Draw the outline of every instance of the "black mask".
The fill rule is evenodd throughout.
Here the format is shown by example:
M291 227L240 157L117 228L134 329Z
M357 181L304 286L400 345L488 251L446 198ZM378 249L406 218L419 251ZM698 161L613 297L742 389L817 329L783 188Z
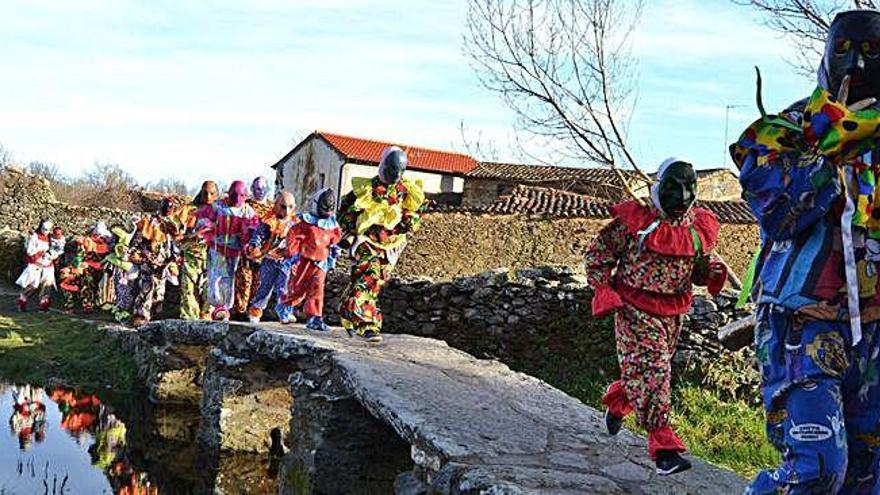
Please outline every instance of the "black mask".
M696 175L691 164L683 162L677 162L667 167L659 181L659 199L661 207L666 215L672 218L680 218L690 209L696 198Z
M383 183L390 185L396 183L402 178L403 174L407 167L408 163L408 159L406 153L399 149L393 149L385 155L379 166L379 176Z
M318 199L317 204L316 213L319 218L328 218L333 215L335 209L336 197L334 192L332 189L328 189L322 193Z
M161 217L167 217L171 212L173 208L173 204L171 200L167 198L163 198L159 208L158 212Z
M870 97L880 97L880 11L870 10L854 10L838 14L829 28L823 61L819 76L819 84L834 96L838 95L843 78L848 73L851 77L849 96L847 103L851 104Z

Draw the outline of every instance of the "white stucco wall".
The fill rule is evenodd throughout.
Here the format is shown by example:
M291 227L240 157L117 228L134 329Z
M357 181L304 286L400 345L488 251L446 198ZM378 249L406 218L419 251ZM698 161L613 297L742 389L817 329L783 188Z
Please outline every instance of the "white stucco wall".
M324 187L337 188L340 166L342 161L338 154L321 139L311 139L305 145L287 159L278 169L276 173L276 190L287 190L294 194L297 202L297 210L301 211L307 206L308 200L319 188Z
M404 174L405 177L411 179L420 179L424 182L425 192L430 193L451 192L462 193L464 186L464 178L447 175L446 185L448 189L451 185L451 190L443 191L443 174L431 173L411 170L407 170ZM351 191L351 179L354 177L364 177L373 178L377 173L377 167L351 163L346 163L343 169L343 180L341 196Z

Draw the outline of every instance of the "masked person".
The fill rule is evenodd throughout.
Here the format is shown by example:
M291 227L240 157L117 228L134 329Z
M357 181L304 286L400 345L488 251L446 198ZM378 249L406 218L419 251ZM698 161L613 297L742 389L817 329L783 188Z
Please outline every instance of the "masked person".
M86 313L91 313L96 306L99 298L98 289L103 270L103 259L110 251L110 242L113 236L103 221L98 221L92 229L85 235L77 236L74 240L76 250L70 263L60 270L60 287L65 300L65 308L69 310L78 309Z
M248 310L248 304L259 285L259 274L260 260L250 258L245 252L240 261L236 271L235 292L235 301L233 311L234 315L244 315ZM250 189L251 195L247 201L255 212L257 219L261 219L272 212L273 206L272 202L267 198L269 189L268 182L264 177L257 177L252 182Z
M592 315L599 317L614 313L616 342L621 378L610 385L602 401L607 407L605 419L609 434L616 435L626 415L635 410L639 424L649 433L649 456L655 460L658 474L667 475L691 468L690 462L680 456L687 448L669 425L671 366L682 324L680 316L689 312L692 302L692 284L708 285L710 293L718 294L727 278L725 265L709 258L718 238L719 223L710 211L695 207L696 174L690 164L671 157L662 164L652 187L650 205L628 200L611 208L612 221L602 229L592 243L586 255L587 278L595 290L592 302Z
M234 181L230 187L226 198L198 209L196 229L203 232L208 248L208 262L207 266L208 282L208 304L214 307L211 319L227 321L234 301L235 281L235 274L243 248L247 245L249 232L258 219L252 207L247 204L248 191L243 181Z
M109 270L112 278L115 292L115 304L111 311L117 321L122 322L130 319L136 291L136 284L139 272L138 265L130 261L130 250L133 233L129 233L121 225L111 227L110 231L116 237L116 242L109 254L104 258L105 270Z
M749 127L730 150L738 166L745 197L759 222L762 240L752 297L756 304L755 347L762 374L762 391L769 439L783 454L782 466L759 473L746 493L876 493L878 489L877 463L880 440L880 391L878 387L880 298L877 287L880 256L880 195L875 188L878 166L880 115L875 102L880 93L880 12L865 10L840 13L830 26L817 87L810 98L797 103L779 115L763 117Z
M286 292L288 280L295 256L288 256L285 243L288 233L295 225L297 221L295 214L296 205L294 195L284 190L276 199L274 209L263 217L260 224L251 235L246 252L251 258L260 262L259 277L259 285L250 303L248 314L250 323L258 323L274 291L277 298L275 311L281 323L286 324L295 322L293 307L283 302L283 296Z
M323 322L323 302L326 273L334 267L339 253L338 243L341 239L341 230L334 215L336 199L333 189L321 189L314 194L310 201L308 210L301 214L299 223L289 231L286 242L287 256L291 258L296 257L297 261L292 269L287 292L282 298L285 304L295 307L302 304L306 319L306 328L319 331L329 331L329 327Z
M339 208L338 219L343 232L343 241L341 245L348 246L352 257L350 283L343 296L339 312L344 327L350 333L355 332L370 342L381 342L382 315L378 303L380 293L390 276L407 242L407 234L415 231L421 226L421 213L428 207L420 180L405 179L403 175L408 163L407 154L399 148L392 146L384 150L380 159L378 176L371 179L356 177L352 179L352 191L344 197Z
M171 219L173 205L169 199L165 197L156 213L142 219L137 224L131 242L129 261L137 265L138 271L134 292L132 325L138 327L149 321L154 312L159 311L164 300L165 286L168 281L176 282L178 252L174 241L179 232L178 227Z
M204 237L197 227L197 213L200 208L212 205L219 197L219 191L216 183L212 181L205 181L191 204L184 205L175 212L175 220L180 226L183 236L178 242L182 254L180 318L190 320L210 318L210 307L207 302L207 278L206 274L207 266L208 248Z
M51 302L51 291L56 287L54 266L56 261L64 253L64 242L63 231L60 235L60 244L58 238L58 232L52 237L54 228L53 223L47 219L43 219L37 229L29 235L25 247L26 266L16 283L22 289L17 303L20 311L26 311L29 297L39 294L39 310L48 312Z

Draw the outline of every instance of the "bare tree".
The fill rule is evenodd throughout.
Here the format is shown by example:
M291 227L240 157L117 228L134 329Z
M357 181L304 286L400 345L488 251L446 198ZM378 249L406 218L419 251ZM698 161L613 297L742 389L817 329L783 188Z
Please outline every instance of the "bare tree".
M184 196L189 194L189 190L184 182L174 178L163 178L156 182L149 183L145 186L145 190L180 196Z
M92 207L108 207L136 211L140 211L140 204L133 193L138 189L138 183L131 175L116 164L108 164L96 163L92 169L81 176L71 181L66 181L55 185L56 196L58 200L78 205Z
M751 7L759 13L763 24L780 33L797 48L795 58L789 61L798 72L807 77L815 77L816 71L823 54L828 28L837 13L848 9L861 8L877 9L880 4L879 0L731 0L736 4Z
M53 184L63 182L64 178L60 172L58 166L52 163L37 161L30 161L26 168L28 172L39 177L41 177Z
M7 148L0 144L0 169L5 168L13 164L13 156L11 151Z
M515 130L540 140L557 156L543 162L550 163L563 159L574 159L612 168L631 195L635 196L629 184L633 174L647 182L651 180L641 170L627 146L627 123L635 102L635 61L630 52L630 37L642 13L642 0L470 0L464 42L465 50L483 86L499 95L516 116ZM623 168L633 169L636 173L624 175Z
M489 161L498 162L499 153L494 140L488 139L484 139L482 131L476 131L476 137L466 127L464 121L460 121L459 127L460 137L460 141L464 149L465 153L480 161ZM452 147L455 148L455 142Z

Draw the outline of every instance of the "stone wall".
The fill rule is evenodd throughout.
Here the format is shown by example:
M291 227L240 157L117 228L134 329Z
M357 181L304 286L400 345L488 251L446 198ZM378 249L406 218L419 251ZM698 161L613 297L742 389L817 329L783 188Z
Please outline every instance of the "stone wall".
M718 170L708 173L699 174L698 181L698 195L699 199L708 200L737 200L741 199L742 188L736 175L728 170Z
M50 218L59 226L63 227L68 234L81 232L99 220L105 220L109 225L116 222L131 223L133 212L108 208L89 208L63 203L56 200L51 186L47 180L30 174L14 167L8 167L0 171L0 196L3 200L0 204L0 227L26 233L35 228L42 218Z
M413 236L396 271L399 277L424 276L446 281L456 277L473 275L495 268L514 269L544 265L581 266L583 255L597 232L607 223L608 219L578 218L549 218L520 215L497 215L437 212L425 215L423 228ZM759 242L758 227L754 224L723 224L717 251L731 266L737 275L744 273Z

